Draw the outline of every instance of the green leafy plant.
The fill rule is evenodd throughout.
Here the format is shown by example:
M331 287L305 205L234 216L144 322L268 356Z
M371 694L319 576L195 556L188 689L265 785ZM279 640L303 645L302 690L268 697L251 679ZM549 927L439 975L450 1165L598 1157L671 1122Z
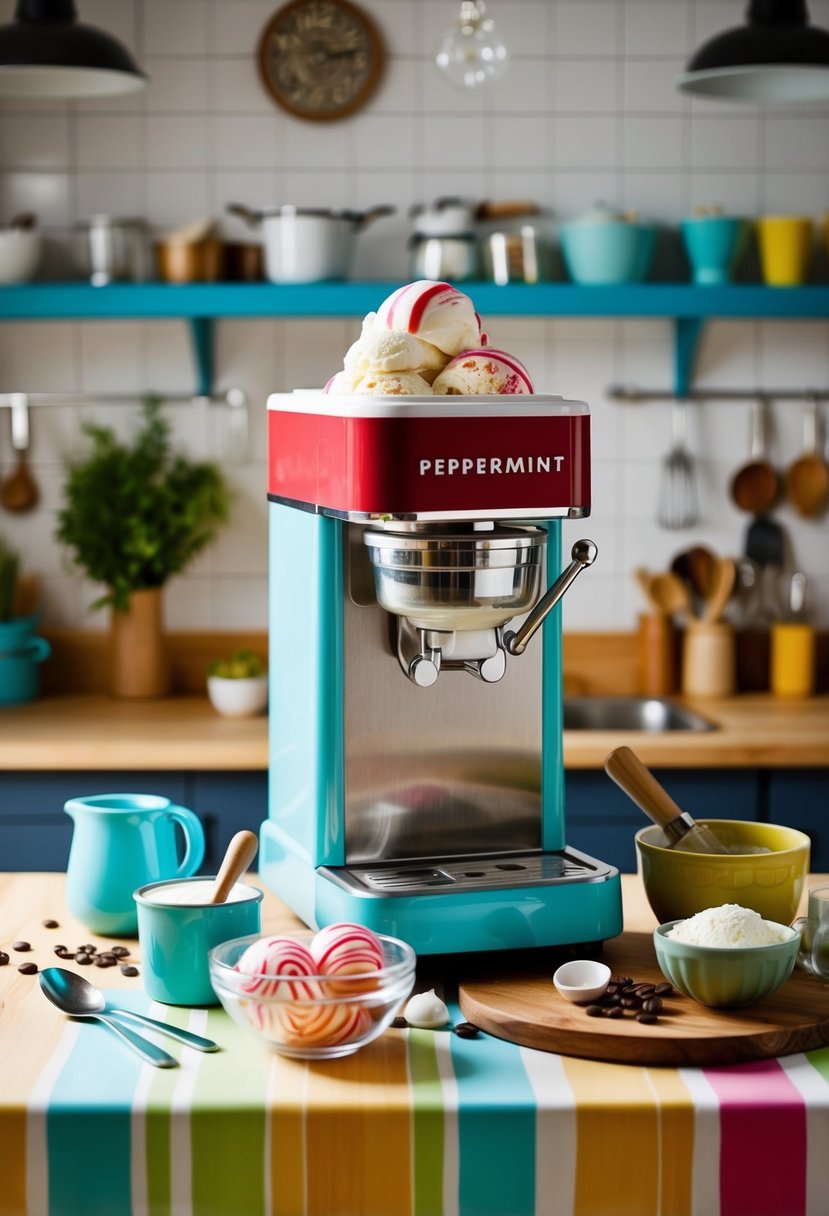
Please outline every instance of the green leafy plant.
M264 662L259 656L249 649L239 649L228 659L219 659L211 662L208 668L208 675L231 679L252 678L261 676L266 673L266 666Z
M0 621L9 621L13 616L19 569L19 557L16 551L0 535Z
M116 611L127 611L131 591L162 586L171 576L181 571L212 540L220 524L227 518L229 493L219 468L211 463L195 463L172 451L169 424L161 415L159 399L146 398L142 406L142 421L131 445L120 442L110 428L89 424L83 428L93 444L91 454L69 463L62 508L58 511L57 539L73 551L73 561L93 579L106 585L110 591L92 605L96 608L110 603Z

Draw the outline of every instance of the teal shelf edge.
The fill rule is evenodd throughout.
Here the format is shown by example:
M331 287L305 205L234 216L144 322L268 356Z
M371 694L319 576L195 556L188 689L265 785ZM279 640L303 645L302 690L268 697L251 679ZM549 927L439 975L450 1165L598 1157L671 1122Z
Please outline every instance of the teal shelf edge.
M102 319L263 317L358 317L375 308L399 283L363 281L283 286L263 283L169 285L160 283L118 284L101 287L72 282L0 286L0 320L55 319ZM698 318L829 318L829 284L787 288L772 288L761 285L735 285L702 287L689 284L651 283L606 287L558 283L499 286L487 282L463 284L482 316L516 316Z

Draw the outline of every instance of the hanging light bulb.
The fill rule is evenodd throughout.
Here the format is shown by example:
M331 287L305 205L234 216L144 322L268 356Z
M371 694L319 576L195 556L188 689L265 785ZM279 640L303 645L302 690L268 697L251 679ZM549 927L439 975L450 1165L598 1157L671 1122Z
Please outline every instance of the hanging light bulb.
M501 77L508 60L508 50L496 31L493 20L486 15L484 0L462 0L459 15L443 36L436 54L436 64L452 85L458 88L475 88Z

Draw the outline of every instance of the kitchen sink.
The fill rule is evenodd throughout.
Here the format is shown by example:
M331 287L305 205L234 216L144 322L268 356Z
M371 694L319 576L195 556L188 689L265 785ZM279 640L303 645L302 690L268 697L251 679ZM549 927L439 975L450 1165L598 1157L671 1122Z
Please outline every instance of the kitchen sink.
M590 731L625 731L646 732L685 731L702 732L716 730L715 724L684 707L664 698L600 696L565 697L563 704L563 726L565 730Z

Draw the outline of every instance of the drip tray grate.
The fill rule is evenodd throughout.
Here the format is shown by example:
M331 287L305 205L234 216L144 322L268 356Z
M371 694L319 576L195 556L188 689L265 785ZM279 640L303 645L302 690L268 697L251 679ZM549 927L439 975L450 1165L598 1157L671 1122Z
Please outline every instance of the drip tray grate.
M320 872L342 886L381 896L444 893L463 891L603 881L615 873L614 868L569 848L559 853L529 853L443 858L430 861L418 860L353 865L346 867L323 867Z

